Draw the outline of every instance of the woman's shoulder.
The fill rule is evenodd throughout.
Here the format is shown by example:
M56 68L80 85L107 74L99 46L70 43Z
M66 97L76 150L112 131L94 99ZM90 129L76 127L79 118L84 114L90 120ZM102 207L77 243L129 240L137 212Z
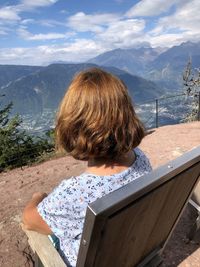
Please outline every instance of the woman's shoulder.
M147 155L145 153L141 148L137 147L135 148L134 149L134 150L136 157L143 158L144 158L148 159Z
M137 147L135 148L134 149L134 150L136 157L137 164L139 165L146 170L151 171L152 169L152 167L149 159L143 151L138 147Z

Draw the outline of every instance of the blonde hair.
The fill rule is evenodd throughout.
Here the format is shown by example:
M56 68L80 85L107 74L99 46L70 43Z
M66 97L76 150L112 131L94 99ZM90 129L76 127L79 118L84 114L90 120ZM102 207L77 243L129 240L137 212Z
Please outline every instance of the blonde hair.
M139 145L144 135L144 129L142 124L136 115L129 96L127 88L122 81L113 75L97 68L92 68L76 75L72 81L61 103L57 117L56 132L56 143L58 149L63 149L72 155L75 159L86 160L90 158L105 158L114 159Z

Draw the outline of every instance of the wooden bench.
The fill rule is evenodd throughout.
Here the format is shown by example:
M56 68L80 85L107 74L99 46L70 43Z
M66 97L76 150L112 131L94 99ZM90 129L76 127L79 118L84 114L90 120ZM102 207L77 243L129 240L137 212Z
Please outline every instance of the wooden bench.
M200 146L176 159L146 175L111 193L103 197L88 205L80 247L76 267L127 267L158 266L161 262L161 254L166 244L192 193L200 175ZM36 254L36 266L55 267L62 267L66 266L59 255L47 237L32 231L26 231L29 241L30 246Z
M200 245L200 181L195 188L195 189L190 200L189 200L191 216L193 216L195 219L193 223L193 225L189 233L188 232L188 237L189 239L199 243Z

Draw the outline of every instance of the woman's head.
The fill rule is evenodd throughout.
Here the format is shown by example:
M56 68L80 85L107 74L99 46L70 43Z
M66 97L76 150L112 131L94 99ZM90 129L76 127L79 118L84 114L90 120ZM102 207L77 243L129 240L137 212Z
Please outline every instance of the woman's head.
M57 147L63 149L72 155L75 159L87 160L91 158L101 158L114 159L128 152L132 149L138 146L144 136L143 126L137 117L134 110L126 87L123 82L111 74L97 68L93 68L82 72L76 75L70 85L61 103L57 118L56 133L56 139Z

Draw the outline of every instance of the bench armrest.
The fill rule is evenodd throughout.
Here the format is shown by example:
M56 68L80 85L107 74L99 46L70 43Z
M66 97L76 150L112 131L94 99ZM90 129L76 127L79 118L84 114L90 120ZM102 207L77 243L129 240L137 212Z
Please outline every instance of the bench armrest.
M33 231L25 230L23 228L23 230L26 234L28 238L28 242L34 253L36 253L45 267L65 267L67 266L62 259L58 252L53 245L49 239L47 235L44 235Z

